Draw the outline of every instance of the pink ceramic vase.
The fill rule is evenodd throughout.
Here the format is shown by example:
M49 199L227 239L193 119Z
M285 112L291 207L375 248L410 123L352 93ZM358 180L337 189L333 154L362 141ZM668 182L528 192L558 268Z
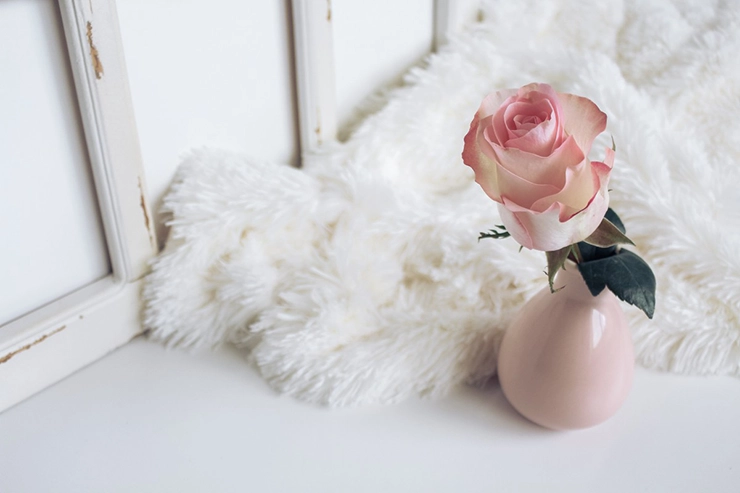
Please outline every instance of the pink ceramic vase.
M634 354L631 335L618 299L607 288L595 297L591 295L576 266L570 263L556 276L555 287L564 287L553 295L547 287L526 303L505 334L500 350L498 365L499 378L504 394L515 409L532 421L550 429L573 429L584 428L599 424L614 414L624 402L631 388L634 366Z

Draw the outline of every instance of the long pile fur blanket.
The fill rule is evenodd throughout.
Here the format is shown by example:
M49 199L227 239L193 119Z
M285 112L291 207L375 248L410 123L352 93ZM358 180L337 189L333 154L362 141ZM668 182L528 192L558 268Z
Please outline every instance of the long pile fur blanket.
M498 348L504 329L526 300L546 285L544 254L519 249L514 240L477 240L478 233L499 223L496 207L473 180L473 172L461 162L462 139L483 96L494 89L518 87L536 80L593 99L608 116L608 129L594 144L595 153L616 140L617 156L611 183L612 207L620 214L641 255L652 265L658 281L656 317L652 321L625 304L640 364L686 374L740 374L740 11L733 1L633 1L592 2L533 0L484 2L483 19L406 76L405 86L388 94L384 106L361 123L348 141L306 161L302 170L214 150L193 151L182 163L165 203L171 229L165 249L155 262L145 288L145 323L154 338L184 347L213 347L228 341L245 347L261 375L278 390L304 400L336 406L395 402L413 395L440 395L461 382L482 382L495 374Z

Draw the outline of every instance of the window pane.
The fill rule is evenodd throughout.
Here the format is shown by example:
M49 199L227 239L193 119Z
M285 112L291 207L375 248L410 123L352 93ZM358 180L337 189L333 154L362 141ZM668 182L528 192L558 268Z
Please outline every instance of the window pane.
M0 4L0 325L107 275L111 271L101 222L57 3L53 0L3 0Z

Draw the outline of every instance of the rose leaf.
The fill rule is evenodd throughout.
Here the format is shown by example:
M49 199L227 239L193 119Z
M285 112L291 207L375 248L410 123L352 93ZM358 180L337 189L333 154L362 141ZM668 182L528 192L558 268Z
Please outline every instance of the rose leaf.
M612 208L608 208L605 217L608 220L619 229L622 233L626 234L626 229L621 219Z
M653 318L655 303L656 279L648 264L636 254L627 250L621 250L613 256L578 264L578 268L589 290L593 296L597 296L606 287L620 299L639 308L651 319Z
M587 243L596 246L604 248L623 243L634 245L634 243L614 224L605 217L604 217L600 224L594 232L583 241Z
M581 253L584 262L595 260L611 256L616 254L616 246L611 246L603 248L589 244L581 240L577 245ZM625 227L619 216L615 213L613 209L609 208L604 217L611 222L615 226L623 233L627 233Z

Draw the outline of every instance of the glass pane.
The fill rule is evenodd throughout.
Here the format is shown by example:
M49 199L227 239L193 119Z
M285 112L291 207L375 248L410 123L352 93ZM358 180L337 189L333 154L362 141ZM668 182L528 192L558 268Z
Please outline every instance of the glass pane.
M53 0L2 0L0 4L0 325L107 275L111 270L101 222L57 3Z
M434 2L427 0L376 0L372 2L358 2L351 0L333 0L331 4L336 79L337 113L340 139L348 138L348 126L363 115L363 110L357 106L379 89L399 84L402 77L410 67L420 62L432 49L433 36Z

